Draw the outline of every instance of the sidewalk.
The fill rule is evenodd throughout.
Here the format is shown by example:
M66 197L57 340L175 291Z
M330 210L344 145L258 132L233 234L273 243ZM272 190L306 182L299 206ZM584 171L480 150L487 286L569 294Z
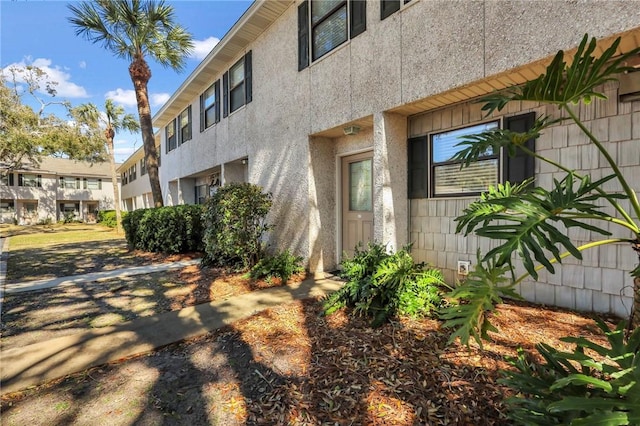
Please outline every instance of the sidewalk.
M324 295L341 287L343 283L329 278L310 279L298 284L252 292L225 300L195 306L150 317L143 318L120 325L92 330L4 351L1 355L0 380L0 395L13 392L95 366L135 355L146 353L163 346L201 335L269 308L297 300Z
M194 306L150 317L142 318L115 326L90 330L4 351L0 355L0 394L14 392L99 365L152 351L163 346L201 335L266 309L297 300L324 295L340 288L343 283L329 278L307 279L300 283L253 292L223 300ZM6 264L8 252L8 239L0 238L0 312L1 314L3 293L17 293L85 282L100 281L116 277L137 275L179 268L198 263L199 259L135 267L21 283L6 283Z
M67 285L90 282L97 282L119 277L124 277L164 271L181 268L200 263L200 259L189 260L124 268L112 270L89 273L81 275L62 277L15 283L7 283L0 287L0 297L2 297L3 292L7 294L24 292L50 288L63 285ZM4 261L0 263L7 265Z

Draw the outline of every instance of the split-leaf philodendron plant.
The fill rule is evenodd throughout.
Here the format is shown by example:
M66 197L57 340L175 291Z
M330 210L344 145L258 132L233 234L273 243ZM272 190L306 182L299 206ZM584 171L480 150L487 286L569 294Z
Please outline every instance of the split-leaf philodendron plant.
M466 302L452 305L443 312L446 326L456 329L451 339L459 338L466 345L471 337L480 343L493 328L486 315L504 297L516 297L515 287L529 276L536 280L540 269L555 273L554 264L569 255L582 260L582 251L604 245L625 243L640 256L640 204L638 200L638 182L629 182L603 144L580 119L578 112L580 103L588 104L596 99L607 99L601 91L602 84L616 79L617 75L629 70L624 63L633 55L638 55L640 48L618 55L619 38L597 58L594 54L597 41L585 35L570 65L565 62L565 55L561 50L546 69L546 73L522 85L485 97L482 109L489 114L502 110L510 101L527 101L555 105L562 111L559 118L541 117L525 134L503 129L496 129L465 138L459 144L461 149L454 158L468 165L488 152L499 152L501 148L513 156L517 149L557 168L564 177L555 179L551 188L537 187L532 179L519 184L506 182L490 189L464 210L463 215L457 218L457 232L472 233L494 240L497 245L486 254L478 254L478 264L465 281L449 295L452 299ZM597 181L527 148L524 142L536 138L546 129L564 120L572 120L588 138L608 165L609 173ZM633 327L640 325L640 265L630 272L634 282L634 304L630 320ZM564 232L572 228L580 228L602 238L576 246ZM609 223L624 228L629 237L614 239L608 229ZM609 194L603 186L610 181L617 181L622 191ZM514 267L516 252L526 272L517 278ZM602 208L609 204L616 212L610 215Z

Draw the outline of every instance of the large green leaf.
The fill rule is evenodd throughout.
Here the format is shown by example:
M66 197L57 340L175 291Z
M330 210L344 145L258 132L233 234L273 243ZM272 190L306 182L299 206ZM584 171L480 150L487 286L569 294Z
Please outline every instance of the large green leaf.
M572 426L614 426L636 424L638 423L631 423L629 414L625 412L616 411L614 412L601 412L595 413L587 417L573 420L570 424Z
M504 283L510 281L504 277L508 269L508 265L496 266L489 262L486 266L479 262L469 274L465 281L446 296L454 303L440 312L440 317L445 320L444 327L457 329L450 335L449 343L459 337L462 344L467 345L472 336L482 347L482 339L489 339L488 331L498 331L489 321L486 314L494 309L495 304L501 303L504 296L516 299L521 297L513 289L513 285Z
M464 229L466 235L474 230L478 236L505 241L488 252L483 259L496 258L496 265L511 264L514 251L519 254L527 271L533 278L537 280L536 262L542 265L551 272L556 272L548 256L552 255L556 261L561 262L560 246L578 259L582 257L580 251L566 235L562 228L580 228L605 235L611 235L608 230L577 219L584 218L608 218L607 214L600 211L600 207L592 202L596 198L592 192L614 176L608 176L593 183L588 176L576 180L574 175L570 173L560 181L554 181L554 187L551 191L541 188L535 188L529 192L517 186L517 193L507 186L503 186L501 191L494 191L471 204L456 221L458 230Z
M613 389L612 385L608 381L596 378L596 377L584 375L585 374L573 374L558 380L550 387L550 390L556 390L573 384L578 385L589 385L603 390L610 393Z
M550 412L555 413L565 411L581 410L589 412L595 410L601 410L612 411L622 409L628 409L633 407L633 402L627 401L615 398L591 397L568 396L556 402L549 404L548 409Z

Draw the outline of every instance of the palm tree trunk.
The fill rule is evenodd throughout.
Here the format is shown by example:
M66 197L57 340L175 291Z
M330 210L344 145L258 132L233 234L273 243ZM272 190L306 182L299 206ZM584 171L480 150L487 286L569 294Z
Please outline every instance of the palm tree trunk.
M153 131L152 120L148 96L148 91L147 84L151 76L151 72L146 61L141 57L137 57L131 64L129 68L130 75L134 86L136 96L146 164L153 199L154 203L154 207L163 207L163 201L162 192L159 179L158 164L158 158Z
M117 176L115 162L114 144L113 141L114 133L113 129L108 129L105 131L107 139L107 146L109 155L111 178L112 178L114 197L114 201L116 217L116 231L119 235L123 233L122 222L120 199L119 191L117 181Z

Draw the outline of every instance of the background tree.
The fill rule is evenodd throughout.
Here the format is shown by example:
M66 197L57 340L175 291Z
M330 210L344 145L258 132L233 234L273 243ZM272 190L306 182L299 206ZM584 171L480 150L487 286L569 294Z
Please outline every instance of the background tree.
M116 56L130 61L129 72L135 90L146 163L155 207L163 206L163 201L158 172L158 158L153 131L151 113L148 94L148 83L151 77L151 71L145 57L149 56L165 67L170 67L180 72L184 67L185 58L191 53L193 46L191 35L181 26L175 23L173 8L162 1L146 0L97 0L68 6L73 15L69 20L76 28L76 34L83 36L92 42L100 44Z
M8 82L4 75L0 74L0 140L0 161L3 172L9 171L27 165L37 166L43 156L56 156L91 162L100 162L106 159L104 143L95 139L84 133L81 126L77 126L68 102L54 100L56 82L51 81L45 73L36 67L28 67L23 70L13 69L9 71L11 78ZM46 108L54 104L60 104L66 109L68 116L63 118L50 114L46 114ZM23 102L22 96L29 95L41 105L37 113ZM49 98L40 95L39 91L43 85ZM24 82L25 87L18 82L18 73L24 73L19 80Z
M503 296L517 297L514 287L530 276L537 280L539 270L545 269L551 273L555 272L554 264L569 256L581 259L583 250L613 244L625 244L640 257L640 203L638 199L638 181L629 181L605 146L581 120L578 113L581 103L588 104L595 100L607 98L602 92L603 84L616 79L617 75L629 69L623 65L630 56L640 53L639 48L619 55L619 38L597 58L594 54L597 48L596 40L584 36L570 65L565 62L563 51L559 52L541 76L524 84L484 98L484 109L488 114L501 110L511 101L529 101L558 106L561 118L542 117L536 121L532 129L524 133L498 129L468 137L458 144L462 149L453 157L468 165L489 151L498 153L502 148L512 156L521 151L558 169L558 174L551 188L536 187L531 179L517 186L507 183L491 188L458 217L457 232L472 233L495 241L495 247L478 258L478 264L464 283L451 293L451 298L467 302L445 310L446 326L457 328L451 339L458 337L466 344L471 336L478 341L493 329L486 315ZM571 120L586 136L608 166L605 177L595 180L527 148L526 141L536 138L546 129L564 120ZM640 265L632 271L634 301L629 320L630 327L640 327ZM593 241L577 246L572 242L568 230L577 228L589 232ZM516 278L514 266L514 253L518 254L526 273ZM616 238L609 229L617 227L624 232ZM609 189L618 186L616 192Z
M140 128L139 124L132 114L126 114L123 107L114 103L111 99L106 99L103 113L101 113L95 105L90 103L79 106L74 110L80 118L82 123L98 131L103 130L106 143L106 147L109 157L111 177L113 182L114 200L116 216L116 228L118 233L122 233L122 220L119 191L117 183L117 178L114 148L114 137L117 132L124 130L131 132L137 132Z

